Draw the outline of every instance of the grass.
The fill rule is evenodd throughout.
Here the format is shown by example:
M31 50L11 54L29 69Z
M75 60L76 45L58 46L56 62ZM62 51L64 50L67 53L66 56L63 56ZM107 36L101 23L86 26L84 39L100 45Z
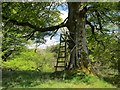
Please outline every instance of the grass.
M118 85L120 85L117 81L118 78L114 79L116 82L112 83L110 82L113 82L113 78L108 78L108 77L101 79L98 78L94 76L91 76L81 72L82 73L72 73L66 74L65 78L62 72L59 72L53 73L54 67L54 61L56 60L53 53L49 53L46 51L41 51L41 49L39 53L36 53L32 51L28 50L28 51L21 52L21 54L6 62L2 62L2 70L3 68L2 77L2 87L8 88L8 89L9 90L9 88L116 88L117 87L112 85L112 84L116 85L117 82L117 86ZM108 82L109 82L111 83L107 83Z
M82 76L82 74L77 76L71 75L66 75L66 78L63 79L63 74L61 73L56 74L56 73L49 72L45 72L31 71L26 71L28 70L22 71L16 71L4 70L3 73L3 87L10 88L10 87L15 88L31 88L29 87L34 88L115 88L115 86L113 86L110 84L104 81L97 78L98 77L86 75Z

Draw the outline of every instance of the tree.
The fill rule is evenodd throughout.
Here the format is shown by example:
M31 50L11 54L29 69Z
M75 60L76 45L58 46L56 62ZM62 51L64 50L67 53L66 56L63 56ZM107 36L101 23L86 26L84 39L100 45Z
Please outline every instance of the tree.
M51 13L50 10L49 11L48 6L50 6L50 3L18 3L11 2L7 3L2 3L2 9L3 9L2 13L3 21L2 19L3 26L2 31L3 35L2 44L2 53L3 51L2 59L5 61L11 57L13 57L13 54L19 53L23 48L28 43L30 39L35 43L38 45L38 43L45 43L44 35L45 36L53 34L50 31L46 32L41 32L35 30L37 30L37 26L42 27L48 26L50 25L54 25L60 21L61 19L59 17L58 13L61 13L56 10L51 10ZM31 25L32 24L34 25Z
M94 36L95 39L95 31L98 31L98 33L103 33L103 28L106 28L107 24L107 23L111 22L110 23L118 24L118 20L116 20L116 19L119 14L118 15L118 11L114 10L116 9L116 4L119 4L114 2L108 3L94 3L88 2L67 2L66 4L68 7L68 16L63 22L59 23L57 23L59 19L57 19L57 16L60 14L56 8L57 5L54 3L11 3L3 3L3 12L2 16L3 20L4 20L13 24L13 25L26 27L32 30L30 31L27 30L23 33L29 33L26 37L29 39L34 37L36 35L36 31L37 33L54 31L56 32L59 28L66 27L68 28L70 36L71 37L69 43L69 48L71 52L70 57L70 61L68 67L68 69L74 69L79 67L88 69L91 62L88 56L88 51L86 39L86 32L85 27L86 29L86 24L90 26L91 28L92 33ZM5 7L8 7L9 6L11 11L5 10ZM22 17L22 14L25 13L25 15L29 15L27 17L23 15ZM55 13L53 17L52 18L52 13ZM32 12L30 11L33 10ZM12 16L11 14L12 12ZM48 14L49 12L49 16Z

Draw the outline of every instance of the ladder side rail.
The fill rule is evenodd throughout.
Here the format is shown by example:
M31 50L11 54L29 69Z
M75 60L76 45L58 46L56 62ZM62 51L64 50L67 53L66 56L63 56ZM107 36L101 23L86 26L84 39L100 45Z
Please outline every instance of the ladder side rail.
M67 32L65 35L65 64L64 62L65 66L65 70L67 66L67 64L66 66L67 62L67 34L66 36Z

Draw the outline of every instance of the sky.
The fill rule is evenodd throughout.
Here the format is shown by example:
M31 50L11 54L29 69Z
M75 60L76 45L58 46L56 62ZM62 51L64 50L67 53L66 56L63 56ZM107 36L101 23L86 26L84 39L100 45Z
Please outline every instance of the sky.
M43 48L44 49L49 46L58 44L59 42L59 38L60 38L59 34L55 36L51 39L49 38L51 37L45 37L46 41L46 43L45 44L41 44L39 47L39 48ZM63 10L60 10L61 14L61 17L63 20L67 18L68 14L68 12ZM59 30L58 32L60 32Z
M55 35L51 40L50 37L45 37L46 43L45 44L41 44L38 48L45 49L49 46L58 44L59 42L60 35L61 31L59 29L58 31L58 35ZM67 18L68 14L68 11L67 10L63 10L62 7L58 7L58 9L59 9L61 13L61 17L63 20L63 21ZM35 44L32 44L27 47L31 49L35 47Z

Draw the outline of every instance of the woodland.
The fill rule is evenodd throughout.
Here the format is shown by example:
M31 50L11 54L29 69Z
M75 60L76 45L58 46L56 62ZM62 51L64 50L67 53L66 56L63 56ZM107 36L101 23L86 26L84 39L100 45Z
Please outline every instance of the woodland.
M2 31L0 32L2 44L1 47L1 58L0 63L1 61L2 77L2 87L7 89L12 88L73 88L120 88L120 21L120 3L118 2L2 2L2 21L1 23L2 27ZM59 37L59 44L49 46L45 48L38 48L43 44L47 42L45 37L49 37L51 39L54 37ZM61 11L64 11L68 13L68 17L65 19L61 18ZM29 47L29 45L35 45L31 50ZM65 66L59 66L59 63L61 63Z

